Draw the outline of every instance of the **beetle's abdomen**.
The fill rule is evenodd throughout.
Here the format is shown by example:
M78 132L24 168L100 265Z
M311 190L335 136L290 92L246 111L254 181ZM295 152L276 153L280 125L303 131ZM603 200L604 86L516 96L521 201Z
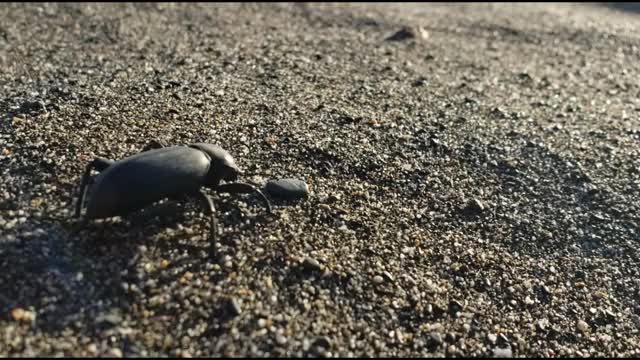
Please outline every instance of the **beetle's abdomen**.
M196 191L201 187L210 166L210 160L202 151L188 147L176 146L143 152L116 162L97 177L87 208L86 218L101 218L124 215L132 211L138 210L164 198Z

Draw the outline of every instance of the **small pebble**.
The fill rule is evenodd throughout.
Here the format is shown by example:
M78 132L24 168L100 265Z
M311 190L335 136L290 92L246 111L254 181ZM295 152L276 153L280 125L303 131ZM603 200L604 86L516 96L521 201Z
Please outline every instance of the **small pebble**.
M14 228L17 223L17 219L13 219L12 221L6 222L4 226L5 230L9 230L13 228Z
M451 300L449 303L449 305L448 309L451 314L454 315L464 309L464 304L459 301L455 300Z
M35 320L36 316L34 312L20 308L14 308L11 312L11 316L14 321L31 322Z
M305 257L302 263L302 265L306 270L313 271L320 271L321 267L320 263L316 260L310 257Z
M262 318L260 319L259 319L257 323L259 328L265 328L267 325L268 321L266 319Z
M477 199L471 199L467 204L466 206L466 210L471 213L477 214L483 212L485 209L485 207L481 201Z
M431 332L429 335L429 339L434 345L438 345L442 343L443 341L442 335L440 333L436 332Z
M380 284L384 282L384 278L382 277L383 276L377 275L373 277L373 282L377 284Z
M497 348L493 350L493 357L498 358L509 358L513 357L512 351L510 347L506 347L508 348Z
M525 304L529 305L533 305L535 302L528 296L526 296L524 300Z
M274 197L278 197L288 199L297 199L307 197L309 193L309 189L307 185L304 181L296 179L280 179L278 180L271 180L266 183L265 190L267 193Z
M390 41L402 41L411 39L418 40L425 40L429 38L429 32L421 26L414 26L416 27L409 26L405 26L385 40Z
M123 355L122 351L118 348L112 348L111 350L110 348L109 355L110 355L114 357L121 358Z
M581 332L584 333L588 332L589 328L589 326L585 321L581 320L579 320L576 325L577 329Z
M277 344L280 345L285 345L287 342L287 338L281 334L277 334L275 339Z
M242 308L241 304L239 300L235 298L232 298L229 303L229 307L233 315L236 316L240 315L242 312Z
M544 321L543 320L539 320L541 321L536 322L535 326L537 330L541 331L545 331L546 330L546 326Z
M331 346L331 341L328 337L324 336L320 336L322 337L319 337L314 340L312 345L315 347L319 347L325 349L329 349Z

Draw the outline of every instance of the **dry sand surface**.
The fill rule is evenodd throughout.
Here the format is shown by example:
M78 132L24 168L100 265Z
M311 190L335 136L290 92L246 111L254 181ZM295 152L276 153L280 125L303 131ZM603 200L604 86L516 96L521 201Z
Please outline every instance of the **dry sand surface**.
M560 4L3 4L0 8L0 218L0 356L640 356L640 158L640 13L620 11L620 6ZM306 181L312 193L300 202L272 199L276 216L266 216L256 196L213 194L222 229L218 257L209 257L202 211L189 200L168 201L126 217L84 223L72 217L83 167L97 155L117 160L139 152L153 139L169 144L216 143L228 150L244 171L243 180L261 186L272 178L297 178Z

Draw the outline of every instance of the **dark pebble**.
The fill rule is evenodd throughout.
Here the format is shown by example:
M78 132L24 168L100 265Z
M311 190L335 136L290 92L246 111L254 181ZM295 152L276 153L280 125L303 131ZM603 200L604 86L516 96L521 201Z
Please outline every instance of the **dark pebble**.
M268 181L265 187L265 191L272 196L277 197L288 199L297 199L307 197L309 193L309 190L307 185L304 181L296 179L281 179L279 180L272 180Z
M242 312L242 308L240 303L238 299L234 298L232 298L229 302L229 308L233 316L237 316L241 314Z
M313 342L311 346L325 349L329 349L331 346L331 341L328 337L324 336L316 338Z
M463 309L463 304L460 302L456 300L451 300L453 301L450 301L448 309L450 314L453 315L454 315Z
M478 214L484 211L485 210L485 206L479 200L475 199L471 199L466 205L464 209L467 212L473 214Z
M316 260L312 258L308 257L307 257L303 260L302 264L303 268L310 271L320 271L321 267L320 263Z
M437 347L443 343L443 338L441 334L437 332L431 332L429 335L428 339L428 343L429 347L433 349Z

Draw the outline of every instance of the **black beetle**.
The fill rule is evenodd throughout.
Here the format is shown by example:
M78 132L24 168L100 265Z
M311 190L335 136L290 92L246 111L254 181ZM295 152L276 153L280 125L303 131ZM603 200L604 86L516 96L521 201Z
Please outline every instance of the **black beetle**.
M215 217L215 208L211 199L200 187L207 187L217 192L236 193L256 192L262 199L270 215L271 206L269 201L261 191L252 185L240 182L220 183L222 181L235 181L241 172L230 154L219 146L205 143L197 143L186 146L177 146L165 147L157 141L147 146L142 152L118 161L97 157L87 165L81 182L79 198L76 207L75 216L80 218L92 170L98 171L85 212L85 219L95 219L122 216L141 209L165 198L172 198L183 195L194 195L205 201L211 220L210 242L212 254L216 255L216 241L217 223Z

